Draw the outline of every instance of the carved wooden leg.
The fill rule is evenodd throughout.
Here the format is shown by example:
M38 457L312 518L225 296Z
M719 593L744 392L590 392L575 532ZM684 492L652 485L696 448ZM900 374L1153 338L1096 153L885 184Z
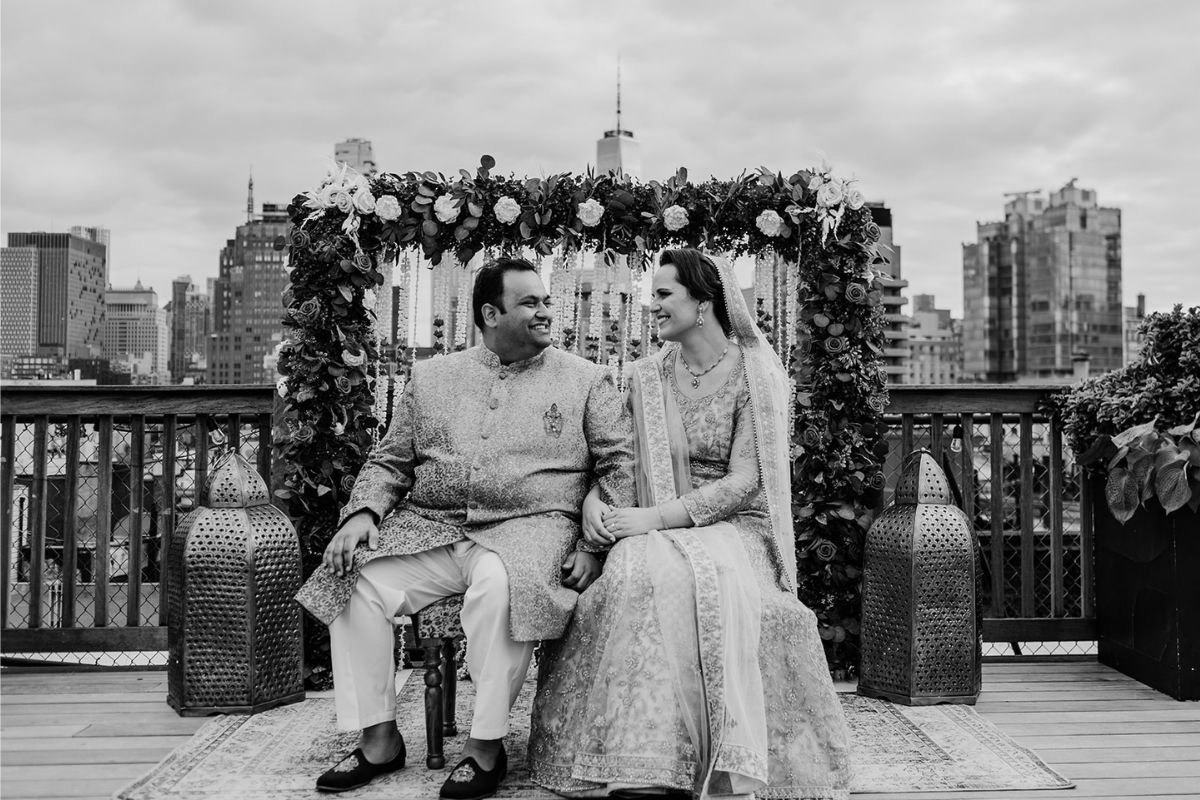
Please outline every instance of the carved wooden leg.
M426 761L428 769L441 769L446 765L443 753L443 706L442 671L441 666L443 649L441 640L436 638L423 641L425 678L426 689L425 696L425 711L427 735L427 757Z
M455 638L445 638L443 642L443 650L442 669L444 682L443 701L443 735L448 736L455 736L458 732L456 721L456 700L457 670Z

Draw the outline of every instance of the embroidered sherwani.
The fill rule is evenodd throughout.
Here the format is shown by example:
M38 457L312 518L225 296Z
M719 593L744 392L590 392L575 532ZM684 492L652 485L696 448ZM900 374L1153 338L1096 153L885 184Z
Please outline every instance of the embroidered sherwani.
M478 347L417 364L389 429L360 473L341 519L368 508L381 519L378 550L358 547L352 569L340 579L318 569L296 597L319 620L329 624L341 612L364 565L377 558L418 553L468 540L498 554L509 574L511 639L520 642L556 638L563 633L579 595L561 585L561 564L580 541L579 517L583 499L594 482L607 502L620 507L634 504L630 418L607 369L551 347L529 360L504 366L487 347Z

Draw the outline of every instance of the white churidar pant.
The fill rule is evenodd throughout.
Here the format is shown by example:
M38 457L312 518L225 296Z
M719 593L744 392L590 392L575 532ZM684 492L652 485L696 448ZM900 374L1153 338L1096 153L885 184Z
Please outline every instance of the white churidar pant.
M509 713L523 685L535 642L514 642L510 635L509 589L507 572L498 555L472 542L464 541L416 554L378 558L362 568L349 602L329 627L338 727L342 731L358 730L395 719L395 666L393 656L393 618L415 612L440 598L463 593L462 626L467 639L467 661L476 695L470 736L486 740L502 738L507 733Z

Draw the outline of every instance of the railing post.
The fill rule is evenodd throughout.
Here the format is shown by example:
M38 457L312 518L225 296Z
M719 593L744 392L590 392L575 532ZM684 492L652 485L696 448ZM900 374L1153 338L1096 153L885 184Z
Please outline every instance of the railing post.
M1021 616L1028 618L1035 616L1035 545L1033 525L1033 466L1032 413L1021 413L1019 420L1020 493L1019 498L1021 542Z
M104 414L97 418L98 446L97 451L97 504L96 521L97 537L95 585L95 626L106 627L109 622L108 603L110 560L110 544L112 532L113 418L112 414Z
M130 482L130 502L129 525L127 571L127 626L132 627L140 626L141 614L142 527L144 510L144 455L145 417L140 414L134 414L131 423L131 438L129 478Z
M162 478L164 508L159 516L163 521L162 527L159 531L159 557L158 561L159 593L159 624L165 626L168 622L167 554L176 523L176 505L175 486L177 470L177 414L167 414L163 420Z
M994 412L990 417L990 468L991 532L993 617L1004 617L1007 605L1005 593L1005 585L1003 497L1004 487L1003 471L1004 465L1003 458L1004 436L1002 415Z
M48 417L40 414L34 421L33 475L30 496L30 594L29 605L30 611L29 628L42 628L42 611L47 520L47 451Z
M75 627L76 611L76 593L78 562L77 540L78 536L78 472L80 453L81 418L73 415L68 423L65 471L65 490L63 496L62 605L61 628Z
M15 447L14 442L16 426L14 417L8 416L3 419L0 429L0 548L0 569L2 573L0 580L0 627L9 628L10 594L12 587L12 550L13 546L12 523L12 513Z
M1063 503L1064 486L1063 463L1063 442L1061 430L1052 418L1046 421L1050 431L1049 491L1050 495L1051 556L1051 616L1056 618L1065 615Z

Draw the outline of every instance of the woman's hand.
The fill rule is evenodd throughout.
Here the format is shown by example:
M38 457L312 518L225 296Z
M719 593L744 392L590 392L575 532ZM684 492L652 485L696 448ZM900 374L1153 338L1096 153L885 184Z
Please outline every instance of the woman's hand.
M654 529L661 527L660 516L657 508L621 508L611 510L603 516L603 523L606 530L616 538L624 538L632 536L643 535Z
M612 511L612 507L601 500L597 489L593 487L584 500L582 511L582 530L585 541L594 546L605 547L614 543L617 539L607 531L603 522L603 515Z

